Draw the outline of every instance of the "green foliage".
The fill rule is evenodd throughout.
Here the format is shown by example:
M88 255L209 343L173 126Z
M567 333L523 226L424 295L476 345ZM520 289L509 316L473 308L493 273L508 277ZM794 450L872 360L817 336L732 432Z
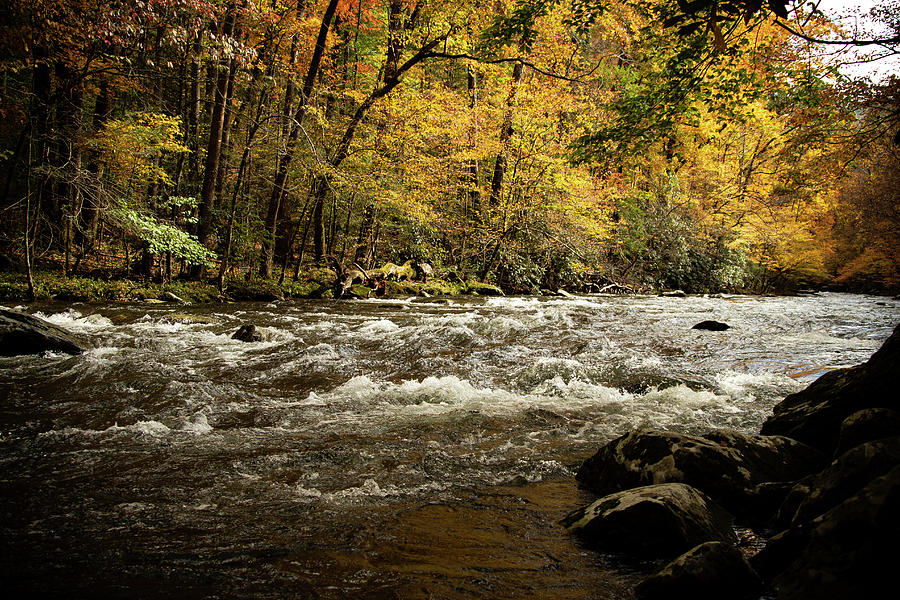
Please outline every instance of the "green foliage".
M164 223L149 215L123 206L110 213L120 224L123 228L132 233L147 244L148 252L155 254L171 253L174 258L186 260L189 264L210 266L216 255L200 243L197 239L180 228Z

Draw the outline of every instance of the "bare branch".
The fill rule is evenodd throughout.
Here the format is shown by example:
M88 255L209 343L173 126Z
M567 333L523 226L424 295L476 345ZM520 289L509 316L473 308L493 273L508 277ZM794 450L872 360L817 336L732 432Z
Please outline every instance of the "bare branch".
M900 43L900 35L896 35L891 38L867 40L850 39L848 40L829 40L817 38L808 35L794 29L779 19L774 22L783 29L795 36L810 42L819 44L852 46L859 46L859 47L876 45L887 46L894 44Z

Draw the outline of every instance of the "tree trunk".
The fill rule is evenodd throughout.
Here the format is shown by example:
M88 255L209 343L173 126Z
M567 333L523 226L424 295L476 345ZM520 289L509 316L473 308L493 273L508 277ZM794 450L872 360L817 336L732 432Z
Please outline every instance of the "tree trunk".
M496 159L491 185L489 204L492 207L499 205L505 175L507 167L507 153L510 140L514 132L512 122L514 109L523 72L523 64L519 62L514 65L512 85L507 100L507 106L503 123L499 136L502 147Z
M102 173L102 168L98 161L96 156L89 153L88 166L87 168L89 179L85 188L84 203L82 209L76 234L76 243L80 248L80 255L82 256L91 250L95 242L99 214L102 189L101 179ZM95 103L93 119L93 129L96 133L103 128L111 113L112 100L108 84L104 79L99 82L99 91Z
M363 218L360 226L356 251L355 254L355 262L367 268L371 268L371 263L373 259L374 237L374 227L376 215L376 208L374 204L368 204L363 211Z
M474 222L480 222L482 217L481 196L479 185L479 164L477 158L471 158L464 177L467 203L466 208ZM470 145L474 151L478 144L477 128L477 116L475 112L477 108L477 82L475 70L470 64L467 74L467 86L470 96L469 107L473 114L473 123L476 123L471 136Z
M285 191L289 168L293 158L295 144L298 137L325 49L328 33L339 0L329 0L322 19L314 50L307 73L301 95L284 151L280 159L267 211L262 249L260 275L270 279L273 271L275 237L277 232L278 216Z
M212 212L215 202L215 187L222 144L222 137L224 122L228 83L231 71L234 67L234 61L222 59L219 63L219 68L216 79L215 95L210 125L204 174L198 210L199 219L197 232L199 241L208 247L211 243L212 221ZM229 38L232 34L234 25L236 6L232 1L227 7L222 30L222 35Z
M188 103L188 120L187 145L190 150L189 157L189 176L193 186L199 177L199 125L200 103L200 83L201 67L200 63L201 41L201 36L199 32L195 37L192 49L192 53L190 73L190 95Z

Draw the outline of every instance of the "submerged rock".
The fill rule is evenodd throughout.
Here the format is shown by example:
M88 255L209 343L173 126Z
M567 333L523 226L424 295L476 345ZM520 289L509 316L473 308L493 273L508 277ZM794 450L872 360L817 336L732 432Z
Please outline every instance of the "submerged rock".
M736 544L737 539L731 526L731 516L704 494L688 485L677 483L668 483L641 487L612 494L570 514L563 521L563 525L591 545L607 550L630 553L637 556L651 558L672 557L706 541L721 541Z
M828 454L832 454L838 445L842 423L849 417L860 410L871 408L900 409L900 325L878 351L864 364L827 373L799 392L788 396L773 409L774 414L763 425L761 433L767 435L784 435L804 442Z
M725 323L712 320L706 320L701 322L694 325L691 329L699 330L714 331L724 331L730 329L729 325Z
M637 486L668 482L681 482L699 489L736 514L742 514L750 510L746 500L752 497L756 486L764 482L796 480L821 468L826 462L824 456L806 445L781 436L755 436L724 429L711 432L703 436L694 436L647 428L628 433L610 442L582 464L575 477L585 487L599 494L605 494Z
M260 342L264 340L263 335L259 332L254 324L245 324L240 326L238 330L231 336L234 339L246 342Z
M190 325L195 324L212 324L217 323L215 319L201 315L182 313L170 313L159 318L160 322L169 323L177 323Z
M44 320L27 314L8 310L0 309L0 355L7 356L38 354L49 351L66 353L75 355L83 353L84 349L72 335L63 329Z
M670 600L674 598L690 598L696 600L719 600L725 598L737 600L758 598L763 587L760 579L738 548L728 543L713 541L699 545L672 561L656 574L647 578L638 585L635 591L639 600Z

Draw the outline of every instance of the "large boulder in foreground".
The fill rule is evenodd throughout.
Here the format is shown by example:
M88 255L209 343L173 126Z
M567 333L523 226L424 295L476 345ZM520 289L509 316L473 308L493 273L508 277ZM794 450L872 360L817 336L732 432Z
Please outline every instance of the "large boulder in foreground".
M773 409L774 415L764 423L761 433L767 435L784 435L798 440L832 455L838 443L842 422L854 413L867 408L881 408L900 410L900 327L899 325L878 351L865 363L854 367L832 371L819 378L802 391L788 396Z
M749 435L726 429L713 431L703 436L694 436L643 427L610 442L584 463L575 476L582 486L601 495L643 485L676 482L688 484L707 494L735 514L742 515L749 510L748 501L756 486L764 482L797 480L823 467L828 462L821 453L803 444L785 437Z
M780 507L775 523L784 527L801 525L816 518L856 494L873 480L886 474L900 465L900 436L864 444L856 447L842 455L828 467L819 473L807 477L795 484Z
M563 525L593 547L649 558L668 558L676 556L699 544L709 541L719 541L735 544L737 539L731 525L731 516L700 491L679 482L642 487L612 494L570 514L563 521Z
M24 313L0 309L0 356L12 356L34 354L40 354L47 351L67 353L75 355L83 353L84 349L73 336L63 329L44 320Z
M780 600L835 599L881 597L896 586L897 533L900 529L900 465L870 483L834 508L807 523L790 529L771 539L766 547L751 560L759 574L771 580Z
M730 544L719 542L707 542L694 548L672 561L660 571L641 582L635 589L637 597L641 600L671 600L675 598L690 598L694 600L719 600L726 598L733 600L746 600L759 598L763 586L760 579L738 548Z

